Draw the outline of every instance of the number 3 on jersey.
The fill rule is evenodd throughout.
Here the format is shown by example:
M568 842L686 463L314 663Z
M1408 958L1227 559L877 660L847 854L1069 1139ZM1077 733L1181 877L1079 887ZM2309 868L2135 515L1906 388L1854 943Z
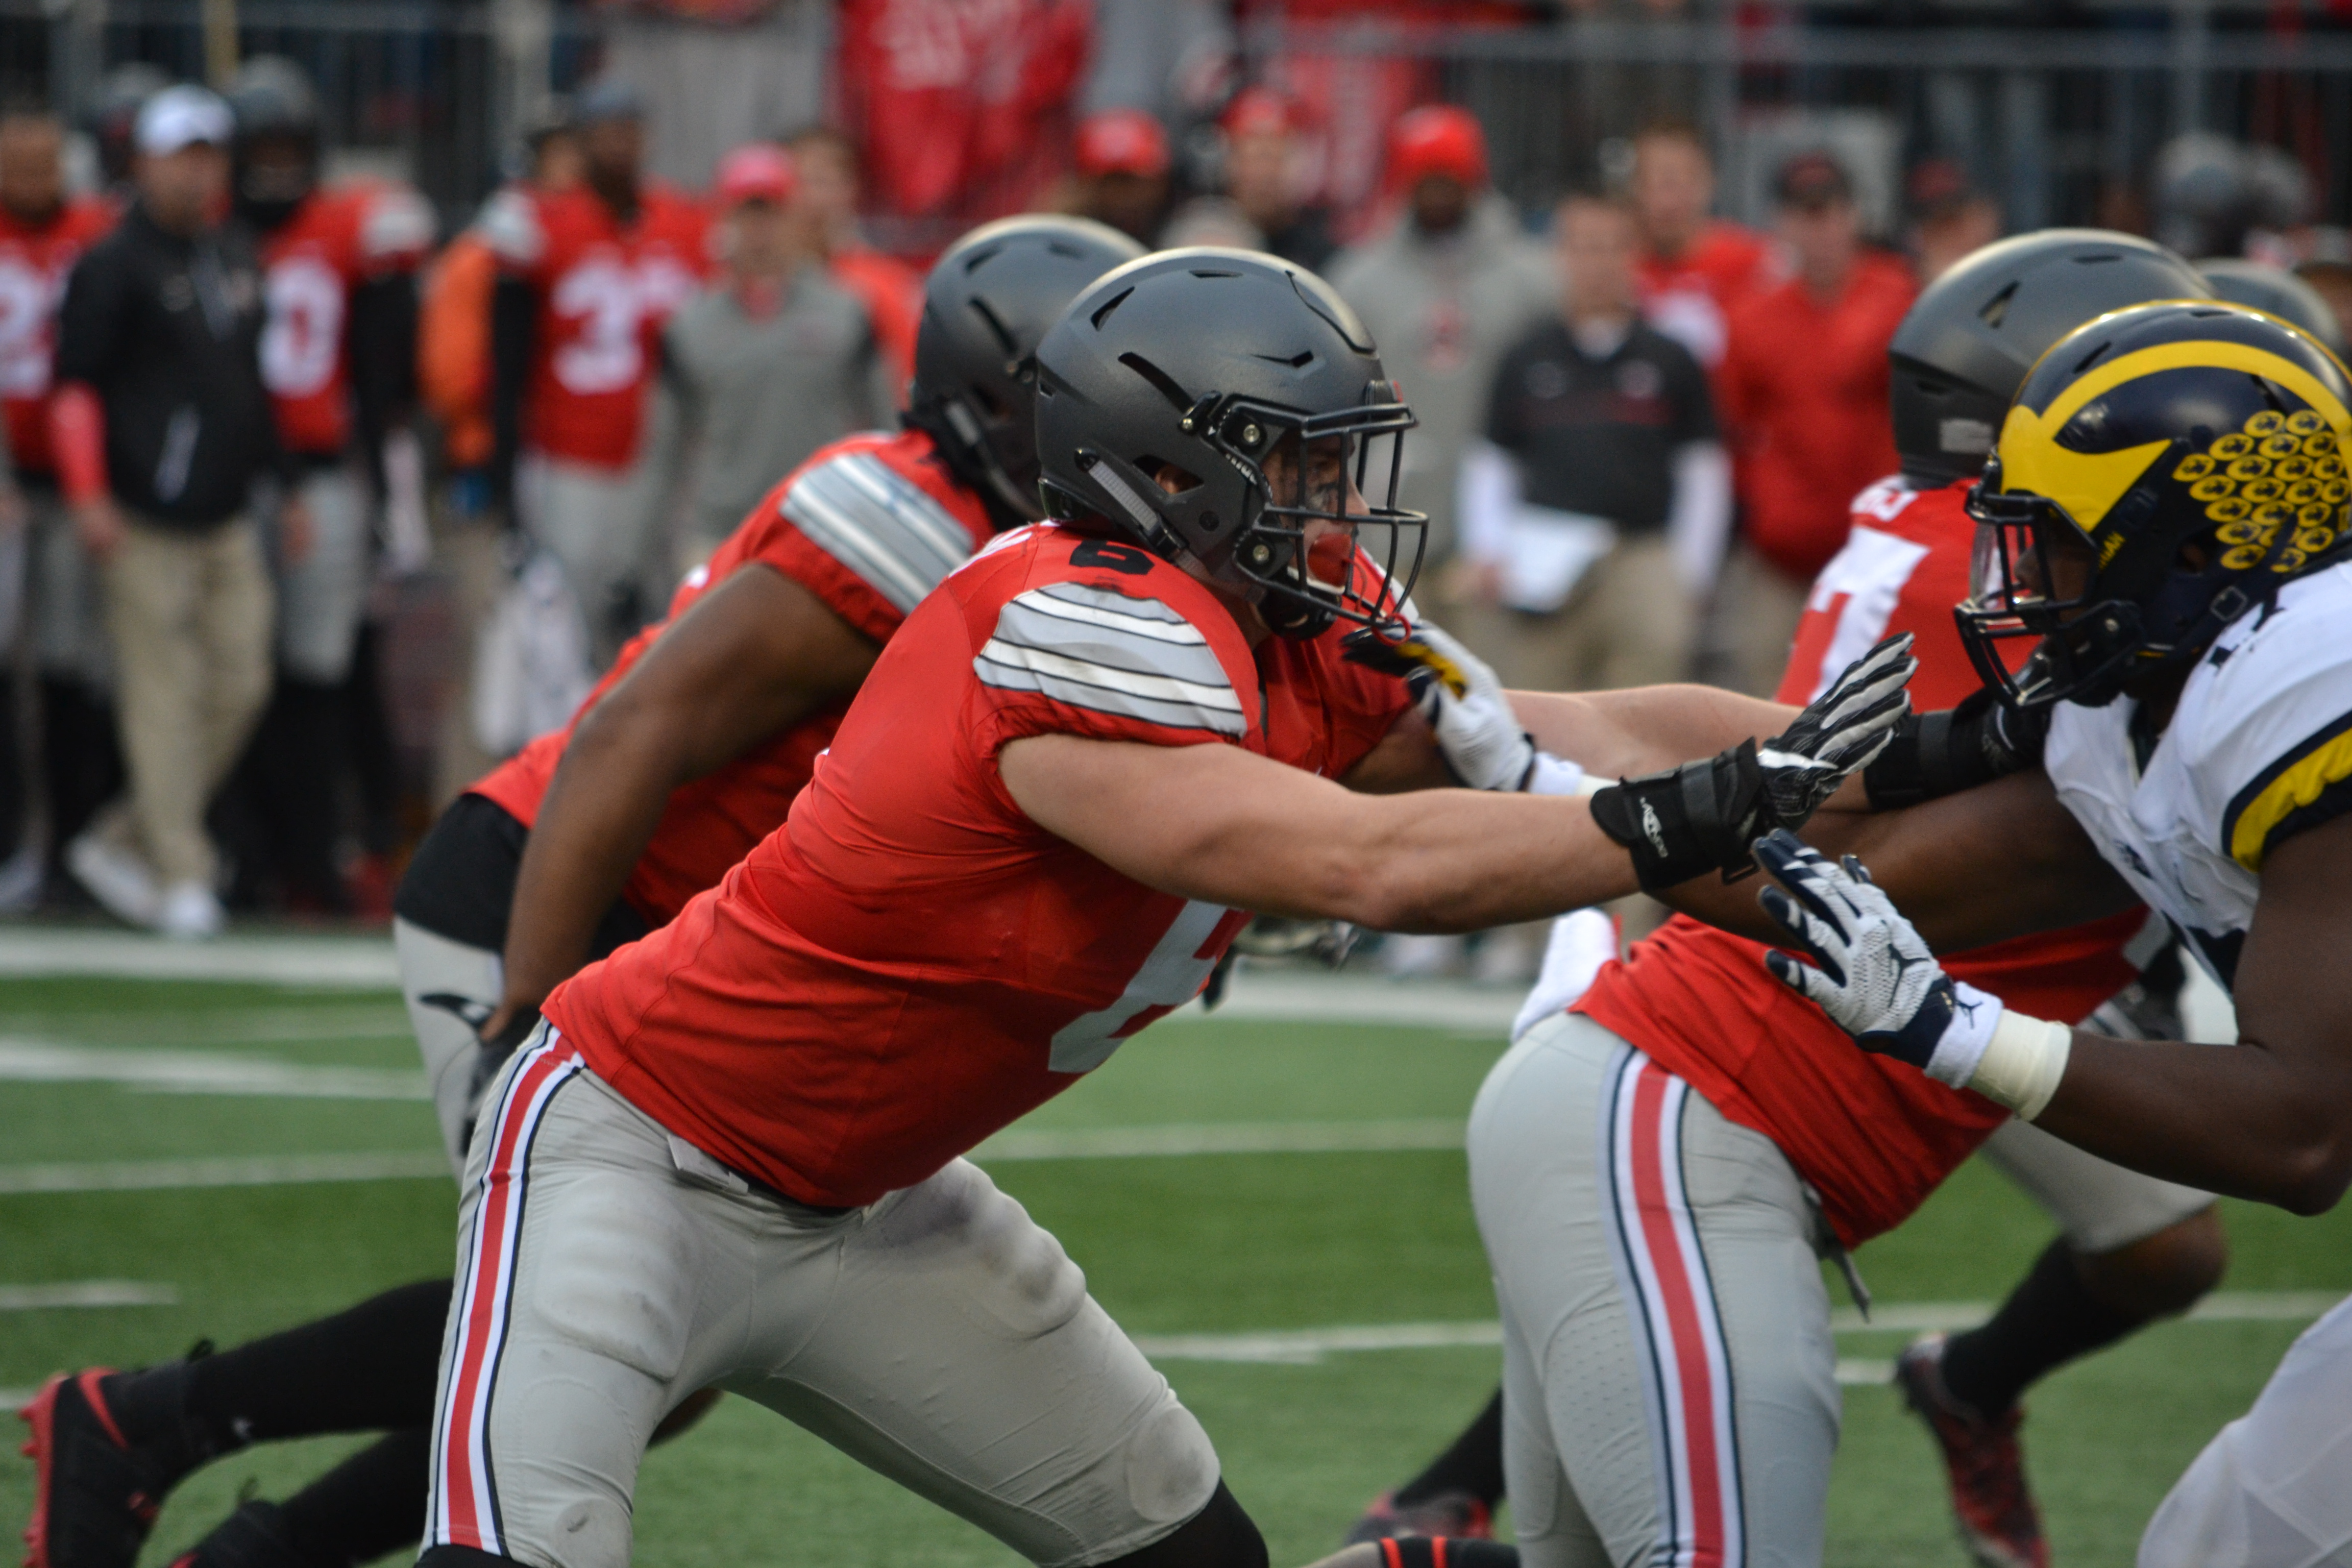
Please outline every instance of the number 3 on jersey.
M557 281L549 301L568 333L551 355L555 378L567 391L584 395L623 391L637 383L645 363L641 330L649 304L646 284L635 270L607 256L590 258L569 270Z
M265 286L268 317L258 350L264 381L270 393L289 400L310 396L325 389L333 376L341 351L346 306L343 279L326 263L314 256L298 255L278 262L268 270Z

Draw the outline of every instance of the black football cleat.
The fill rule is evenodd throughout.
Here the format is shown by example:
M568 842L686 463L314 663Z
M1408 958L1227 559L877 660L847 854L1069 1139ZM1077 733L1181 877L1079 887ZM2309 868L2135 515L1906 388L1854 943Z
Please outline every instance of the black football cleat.
M26 1568L131 1568L172 1486L209 1455L180 1423L161 1439L133 1443L127 1439L108 1397L107 1384L116 1376L110 1369L96 1368L52 1377L18 1414L32 1430L22 1450L36 1467L35 1489L26 1540Z

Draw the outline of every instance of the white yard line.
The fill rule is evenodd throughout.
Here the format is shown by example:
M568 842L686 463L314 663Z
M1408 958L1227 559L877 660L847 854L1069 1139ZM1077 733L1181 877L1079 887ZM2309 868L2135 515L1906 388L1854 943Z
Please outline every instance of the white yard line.
M136 932L99 929L17 927L0 931L0 976L100 976L122 978L236 982L341 988L397 988L398 979L389 932L380 936L231 935L211 942L184 942Z
M167 1306L176 1304L179 1299L175 1288L168 1284L100 1279L18 1286L0 1285L0 1312L75 1309Z
M438 1150L364 1153L129 1162L67 1163L0 1166L0 1194L7 1194L255 1186L438 1177L449 1181L448 1161Z
M1363 1152L1463 1149L1466 1124L1448 1118L1386 1121L1182 1124L1066 1130L1007 1130L982 1142L971 1156L976 1163L1259 1153Z
M1493 1321L1456 1321L1337 1327L1224 1334L1138 1335L1134 1342L1154 1360L1311 1365L1334 1353L1451 1348L1499 1348L1501 1325ZM2344 1292L2283 1291L2275 1292L2216 1292L2189 1313L2190 1321L2212 1322L2268 1321L2304 1322L2315 1320L2344 1300ZM1972 1327L1990 1315L1995 1304L1989 1302L1883 1303L1866 1326L1849 1309L1832 1313L1832 1328L1841 1332L1910 1332ZM1891 1360L1840 1359L1838 1379L1848 1384L1884 1383L1892 1375Z
M421 1071L303 1065L269 1058L206 1052L129 1049L73 1045L15 1037L0 1037L0 1082L110 1082L155 1092L293 1098L429 1100L429 1090Z

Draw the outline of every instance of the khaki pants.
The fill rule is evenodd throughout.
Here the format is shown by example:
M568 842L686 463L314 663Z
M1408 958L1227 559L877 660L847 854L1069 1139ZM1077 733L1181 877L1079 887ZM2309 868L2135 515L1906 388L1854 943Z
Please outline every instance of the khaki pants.
M126 536L101 570L109 628L117 661L120 721L130 781L129 797L103 816L96 829L147 859L163 888L191 880L211 885L215 853L203 824L206 808L247 741L269 692L274 613L272 590L255 527L243 517L204 530L181 529L126 516Z
M1712 678L1718 683L1752 696L1769 698L1780 686L1811 584L1791 578L1743 543L1733 550L1717 587L1708 639Z
M1545 616L1506 610L1496 612L1496 668L1507 688L1538 691L1601 690L1678 681L1687 678L1696 623L1696 608L1681 582L1664 536L1625 540L1591 567L1562 607Z

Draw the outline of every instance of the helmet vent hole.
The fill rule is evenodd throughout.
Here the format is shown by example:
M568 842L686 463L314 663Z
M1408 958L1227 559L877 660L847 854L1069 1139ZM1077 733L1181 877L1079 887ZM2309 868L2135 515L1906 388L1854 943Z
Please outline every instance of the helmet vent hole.
M1130 351L1119 355L1119 363L1129 367L1149 383L1181 413L1191 412L1192 401L1169 374L1140 355Z
M985 300L975 298L969 301L971 310L987 326L1001 346L1003 352L1008 360L1016 360L1021 357L1020 348L1014 336Z
M1979 310L1979 316L1989 327L1998 330L2002 326L2009 308L2018 289L2019 282L2011 281Z
M2108 352L2110 344L2106 342L2102 342L2097 345L2075 365L2073 374L2079 376L2086 371Z
M1310 349L1290 356L1283 356L1268 354L1258 354L1255 356L1266 362L1284 365L1293 369L1302 369L1313 363L1316 356Z
M1091 323L1097 331L1101 330L1108 320L1134 292L1133 287L1123 289L1097 309L1091 316Z

